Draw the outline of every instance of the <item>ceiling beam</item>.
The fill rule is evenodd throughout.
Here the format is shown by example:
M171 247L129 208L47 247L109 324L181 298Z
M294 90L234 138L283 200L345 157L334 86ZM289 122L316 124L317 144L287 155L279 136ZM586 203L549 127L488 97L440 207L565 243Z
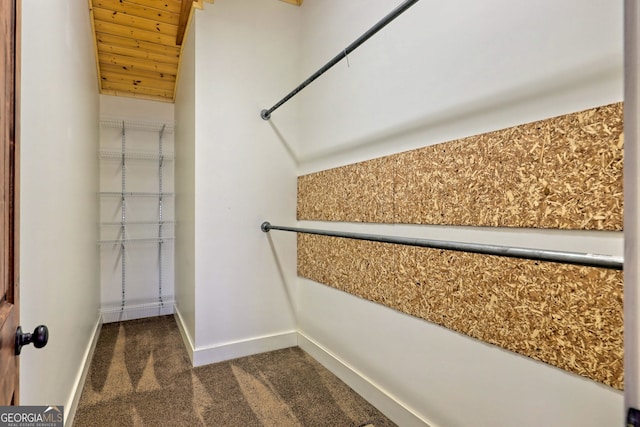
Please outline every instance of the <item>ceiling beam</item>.
M179 46L182 44L187 27L189 19L190 14L193 7L197 7L199 9L203 9L203 1L210 3L214 3L214 0L181 0L180 14L179 19L178 30L176 38L176 45Z
M176 45L182 45L188 22L190 13L194 2L193 0L181 0L181 4L177 35L176 36Z
M299 6L302 5L303 1L304 0L280 0L282 1Z
M210 3L214 3L214 0L194 0L194 6L198 8L199 9L203 9L204 7L203 3L206 2Z

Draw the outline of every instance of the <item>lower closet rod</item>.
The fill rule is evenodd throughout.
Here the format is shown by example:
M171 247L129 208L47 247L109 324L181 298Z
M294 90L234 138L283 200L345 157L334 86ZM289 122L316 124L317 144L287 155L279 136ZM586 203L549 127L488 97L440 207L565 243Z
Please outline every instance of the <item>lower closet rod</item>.
M534 260L603 268L619 270L623 270L623 259L619 257L595 254L516 247L437 240L378 235L370 234L312 229L272 225L266 221L261 224L261 231L266 232L277 230L362 240L422 247L466 252Z

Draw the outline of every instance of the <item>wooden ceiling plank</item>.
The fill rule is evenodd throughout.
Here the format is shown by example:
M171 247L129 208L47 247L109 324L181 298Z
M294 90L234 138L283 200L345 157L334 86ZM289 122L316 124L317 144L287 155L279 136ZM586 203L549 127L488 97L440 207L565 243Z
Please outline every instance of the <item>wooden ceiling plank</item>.
M112 34L100 33L96 33L97 42L102 44L113 45L119 47L153 53L179 57L180 53L180 48L176 46L169 46L143 41L129 37L117 36Z
M129 27L135 29L142 30L175 37L177 34L178 26L147 19L104 9L93 7L93 15L96 22L100 21L109 22Z
M190 15L194 4L193 0L182 0L181 9L180 13L176 38L176 45L182 45Z
M137 93L151 95L160 96L166 98L172 98L172 92L167 90L161 89L150 88L142 87L131 84L122 84L114 82L105 83L104 84L104 88L107 89L125 91L133 93Z
M158 89L154 90L154 89L140 87L136 87L124 84L113 84L112 86L108 85L103 88L103 93L107 93L110 91L117 91L119 96L130 96L135 95L135 97L141 95L150 96L154 96L163 99L168 102L172 102L172 96L170 91Z
M151 85L145 85L142 80L138 80L134 82L132 87L131 79L126 82L122 82L106 79L104 82L104 88L106 89L129 90L127 91L138 93L143 92L145 93L163 96L167 98L170 97L173 92L173 88L158 87Z
M101 93L167 102L173 102L174 98L181 48L176 42L179 38L182 42L194 5L202 8L203 2L213 2L213 0L147 0L88 0L91 12ZM299 5L303 0L284 0Z
M162 73L158 72L143 70L135 70L125 69L120 66L108 63L99 63L104 73L116 73L125 75L130 77L130 80L139 79L149 79L165 81L170 82L175 84L176 78L175 74Z
M124 3L136 4L144 7L148 7L156 9L163 10L173 13L178 14L180 13L181 1L179 0L123 0Z
M159 101L163 102L172 103L173 99L167 96L163 92L162 94L148 93L141 91L133 91L135 90L128 91L124 88L109 88L102 93L108 94L112 94L119 97L125 97L155 101Z
M156 63L151 61L129 57L100 52L99 55L99 62L116 65L133 71L138 70L143 70L157 72L163 74L170 74L175 75L177 72L177 64Z
M93 0L93 7L117 12L123 14L144 18L150 20L154 20L169 24L177 25L179 20L179 14L170 12L165 10L157 9L126 1L114 0Z
M98 32L110 34L118 36L131 38L167 46L175 46L175 37L169 36L163 34L146 31L108 22L101 21L96 19L95 22L96 31Z
M135 77L122 73L112 72L104 72L101 79L108 82L111 82L123 84L123 83L132 84L140 86L167 90L169 91L173 91L175 82L171 81L165 81L158 79Z
M145 50L128 48L115 45L112 44L98 43L98 48L100 53L108 53L126 57L132 57L141 60L152 61L160 63L172 64L173 66L177 67L179 56L178 54L170 55L159 53L150 52Z

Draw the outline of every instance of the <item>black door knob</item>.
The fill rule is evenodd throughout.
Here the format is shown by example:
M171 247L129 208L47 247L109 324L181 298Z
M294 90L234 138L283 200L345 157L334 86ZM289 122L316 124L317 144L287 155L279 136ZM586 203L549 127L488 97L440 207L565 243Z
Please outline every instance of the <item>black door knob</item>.
M18 355L20 354L22 346L33 343L35 348L42 348L47 344L48 340L48 327L44 325L40 325L35 328L33 333L23 333L20 326L17 328L16 333L15 354Z

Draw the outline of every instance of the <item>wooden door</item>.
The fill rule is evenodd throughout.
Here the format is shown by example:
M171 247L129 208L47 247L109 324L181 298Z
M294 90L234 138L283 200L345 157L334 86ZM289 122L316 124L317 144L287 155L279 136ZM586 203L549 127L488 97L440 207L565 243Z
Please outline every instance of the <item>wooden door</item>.
M19 360L15 353L15 333L19 324L18 225L18 170L19 162L18 129L19 50L20 0L0 0L0 405L17 405L19 384Z

